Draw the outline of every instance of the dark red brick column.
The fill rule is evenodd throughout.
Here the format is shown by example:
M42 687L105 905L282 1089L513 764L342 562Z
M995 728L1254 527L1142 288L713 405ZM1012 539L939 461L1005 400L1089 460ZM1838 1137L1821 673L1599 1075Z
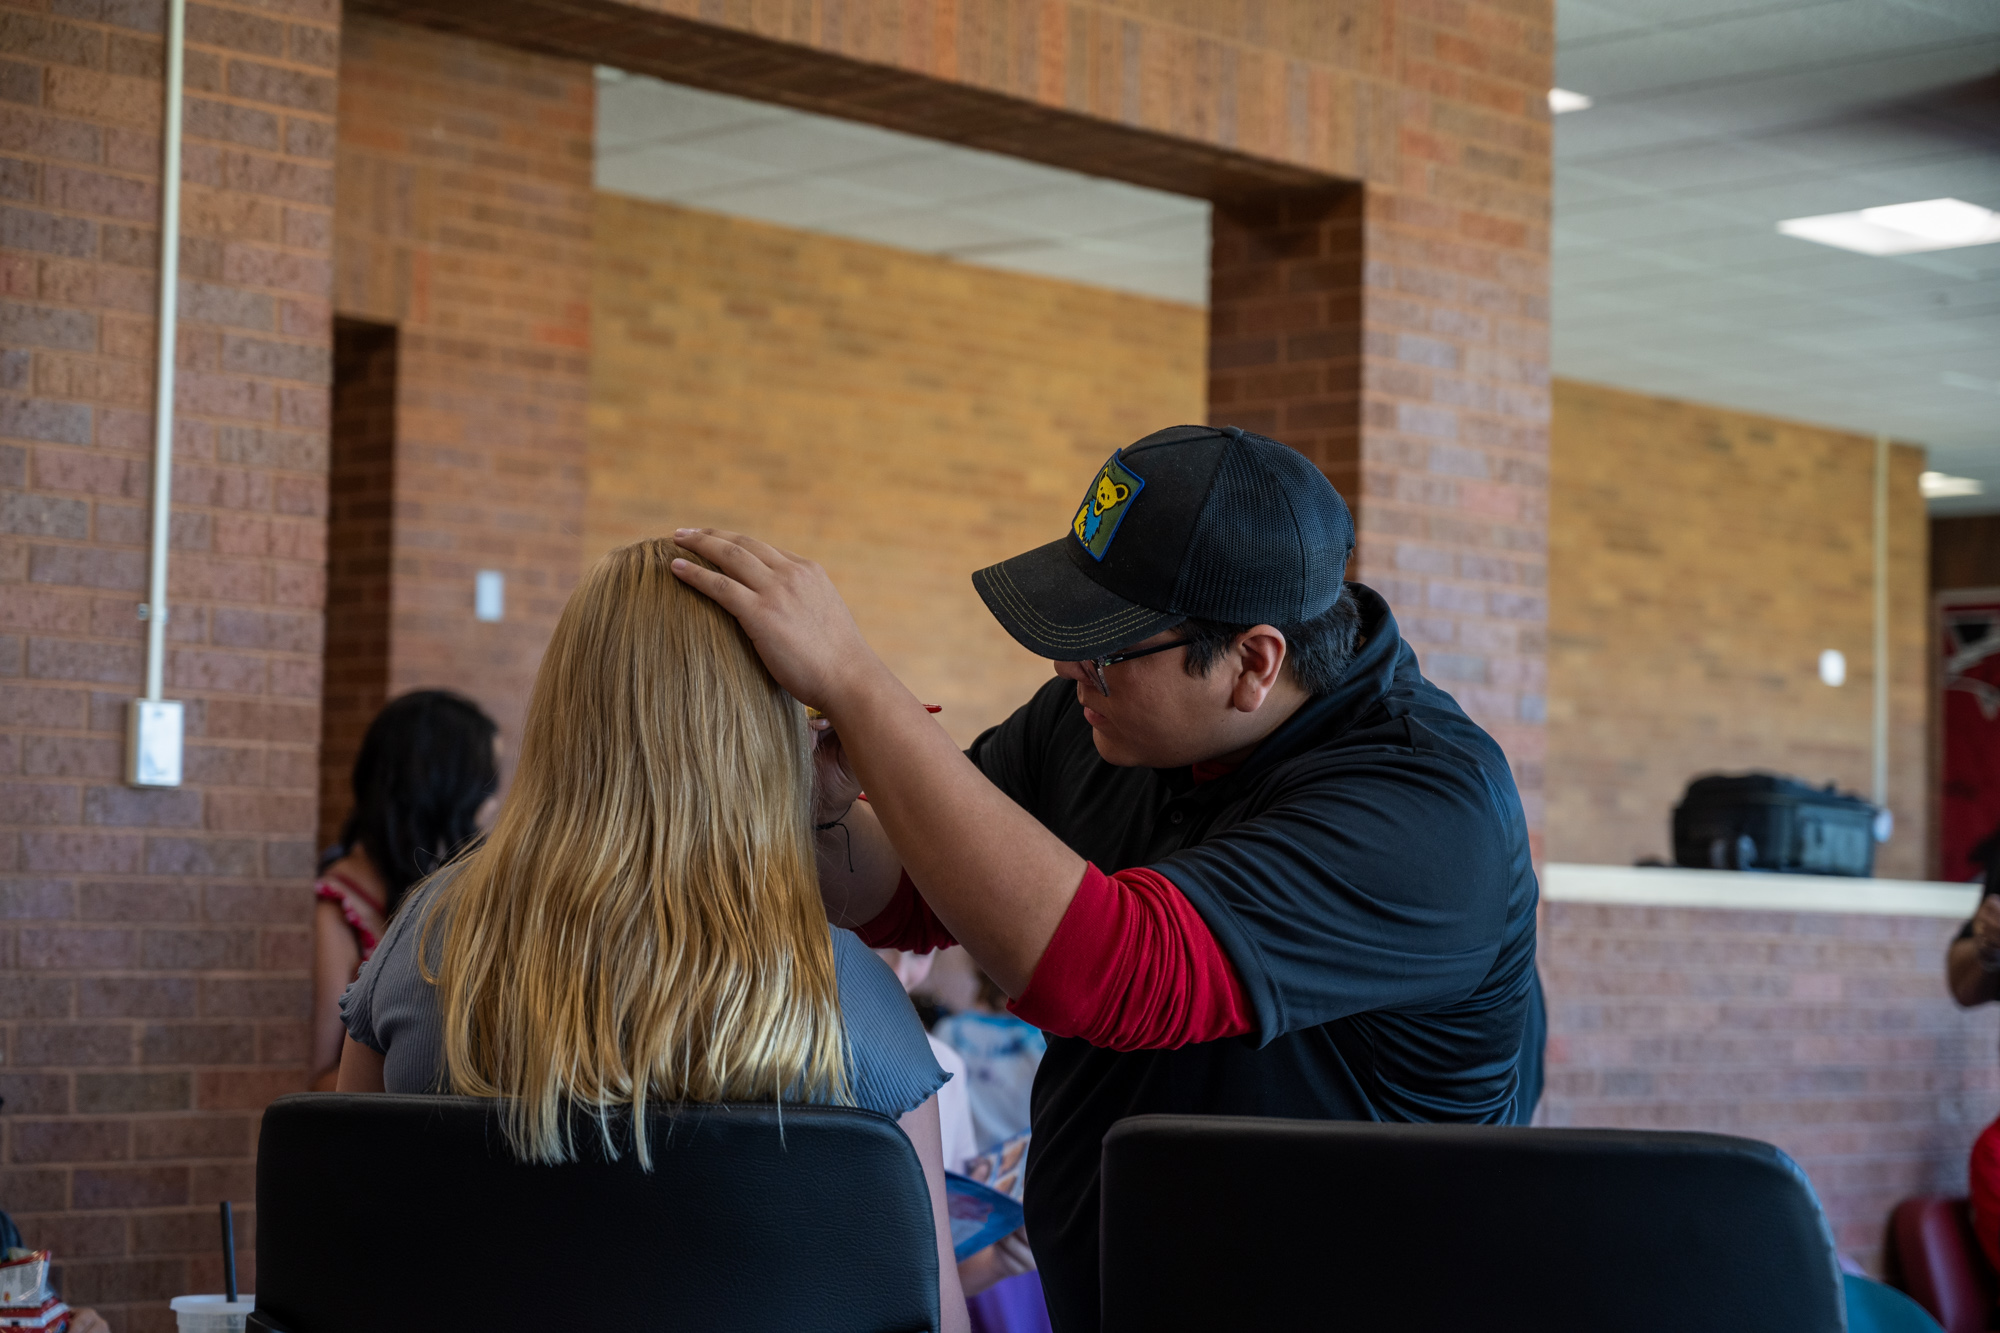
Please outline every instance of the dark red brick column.
M1360 515L1363 216L1361 187L1339 187L1215 205L1212 226L1209 410L1215 424L1234 424L1281 440L1315 461Z
M1545 670L1547 477L1544 265L1519 250L1526 229L1479 215L1354 186L1218 204L1214 213L1211 286L1210 419L1268 433L1309 455L1334 482L1355 510L1359 544L1349 575L1386 595L1426 671L1499 739L1511 757L1537 842L1540 838Z
M325 670L320 759L320 793L317 843L323 848L332 844L351 804L351 771L366 729L387 698L393 541L397 335L392 326L336 319L329 501Z
M307 898L314 827L325 490L334 86L339 10L332 0L190 6L179 386L168 695L188 702L187 785L138 792L119 783L126 701L140 691L151 438L162 82L162 6L154 0L75 4L6 0L0 21L0 609L0 1038L4 1039L1 1200L33 1242L58 1250L67 1298L107 1308L121 1329L170 1328L166 1297L218 1284L213 1202L228 1197L247 1206L241 1236L250 1243L254 1121L265 1101L303 1081Z

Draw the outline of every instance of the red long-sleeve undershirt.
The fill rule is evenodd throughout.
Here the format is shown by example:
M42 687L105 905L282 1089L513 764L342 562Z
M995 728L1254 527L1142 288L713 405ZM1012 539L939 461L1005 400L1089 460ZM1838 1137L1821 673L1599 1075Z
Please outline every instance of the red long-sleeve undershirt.
M1083 1038L1095 1046L1119 1050L1165 1049L1251 1032L1253 1009L1241 981L1205 922L1172 883L1151 869L1127 869L1108 876L1090 863L1024 994L1009 1003L1009 1011L1049 1033ZM927 952L956 943L905 873L886 909L856 932L871 947Z

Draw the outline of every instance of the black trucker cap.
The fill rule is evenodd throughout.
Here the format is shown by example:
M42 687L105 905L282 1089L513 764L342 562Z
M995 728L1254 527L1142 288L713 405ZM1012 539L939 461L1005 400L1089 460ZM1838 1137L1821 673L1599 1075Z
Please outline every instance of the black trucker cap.
M1070 535L974 573L975 588L1002 626L1030 651L1052 660L1073 661L1107 655L1191 617L1232 624L1295 624L1328 611L1339 595L1354 542L1353 520L1345 502L1324 475L1303 456L1276 441L1232 427L1177 426L1154 433L1114 453L1098 471L1073 518Z

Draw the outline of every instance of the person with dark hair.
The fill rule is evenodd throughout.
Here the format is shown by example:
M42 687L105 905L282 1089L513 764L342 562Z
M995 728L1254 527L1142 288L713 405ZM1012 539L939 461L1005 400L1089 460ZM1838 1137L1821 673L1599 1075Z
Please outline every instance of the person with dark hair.
M492 815L498 783L497 726L474 702L448 690L419 690L389 702L369 725L352 772L353 806L315 884L312 1089L331 1090L335 1085L345 1030L339 1012L339 998L373 952L407 891L475 839Z
M1974 916L1965 922L1948 947L1946 962L1946 984L1956 1003L1969 1009L2000 999L2000 830L1995 831L1975 847L1967 859L1985 867L1982 891ZM2000 1265L2000 1119L1994 1120L1974 1139L1969 1164L1969 1195L1974 1230L1983 1254L1990 1264Z
M1506 1125L1531 1111L1540 1058L1534 935L1537 887L1525 817L1506 754L1441 688L1425 678L1384 597L1344 576L1355 543L1351 512L1326 476L1300 453L1239 427L1176 426L1115 451L1093 475L1061 538L972 574L975 591L1014 640L1052 663L1055 679L962 752L868 645L823 568L744 535L707 529L676 534L711 567L685 561L675 572L737 617L777 681L818 712L820 887L830 916L874 947L921 951L959 942L1048 1041L1033 1084L1025 1221L1056 1333L1090 1333L1099 1326L1099 1171L1104 1135L1118 1120L1147 1112Z

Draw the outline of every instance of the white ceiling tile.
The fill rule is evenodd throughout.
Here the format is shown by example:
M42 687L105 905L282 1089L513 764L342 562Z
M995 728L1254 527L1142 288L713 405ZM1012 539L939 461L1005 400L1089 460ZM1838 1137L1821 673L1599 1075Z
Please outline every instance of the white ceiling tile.
M1665 85L1670 86L1677 72L1705 70L1717 56L1700 36L1649 27L1575 46L1558 45L1556 63L1556 85L1601 99L1636 94ZM1591 113L1586 111L1570 114L1582 117Z
M1889 112L1872 119L1849 119L1791 126L1755 135L1754 142L1826 171L1864 170L1874 165L1909 160L1928 160L1952 155L1959 149L1939 134L1939 122L1926 116Z
M1556 8L1556 31L1559 49L1574 49L1588 42L1649 30L1650 24L1645 18L1636 18L1619 12L1613 7L1597 3L1593 0L1563 0Z
M839 174L843 168L892 159L909 153L908 136L825 117L797 114L775 122L729 128L702 134L697 141L704 152L742 158L783 171L828 176Z
M1730 214L1722 203L1704 200L1686 201L1666 196L1582 210L1557 219L1557 231L1610 244L1625 245L1643 244L1658 238L1705 235L1744 226L1742 220Z
M596 140L599 152L664 139L783 120L788 112L770 104L692 89L650 78L622 75L614 79L600 79L597 88Z
M599 153L595 163L596 188L669 202L686 202L704 192L773 177L778 173L761 165L695 151L669 143L615 153Z
M1948 196L1990 207L2000 207L2000 153L1983 159L1965 153L1895 166L1878 165L1848 177L1853 184L1853 197L1895 203Z
M1186 201L1158 192L1103 181L1085 181L1037 189L1005 192L959 201L957 209L1005 225L1018 226L1045 236L1077 236L1170 219L1187 208Z
M1091 233L1097 238L1114 242L1121 249L1137 256L1192 265L1206 281L1211 230L1211 221L1207 208L1195 208L1160 220Z
M1589 168L1564 166L1556 175L1553 185L1553 205L1558 213L1608 202L1616 202L1644 195L1627 183L1597 174Z
M1841 356L1858 355L1868 357L1924 350L1966 350L1979 344L1982 336L1978 330L1935 321L1855 321L1848 324L1830 320L1779 337L1781 341L1802 350Z
M1775 174L1789 174L1812 169L1810 164L1772 149L1760 142L1711 139L1644 150L1615 156L1605 155L1590 159L1586 165L1597 177L1645 190L1662 191L1716 190L1742 182L1766 180Z
M1651 29L1676 26L1701 27L1718 20L1733 19L1747 13L1760 14L1777 13L1805 7L1823 8L1828 0L1673 0L1669 5L1656 0L1591 0L1600 9Z

